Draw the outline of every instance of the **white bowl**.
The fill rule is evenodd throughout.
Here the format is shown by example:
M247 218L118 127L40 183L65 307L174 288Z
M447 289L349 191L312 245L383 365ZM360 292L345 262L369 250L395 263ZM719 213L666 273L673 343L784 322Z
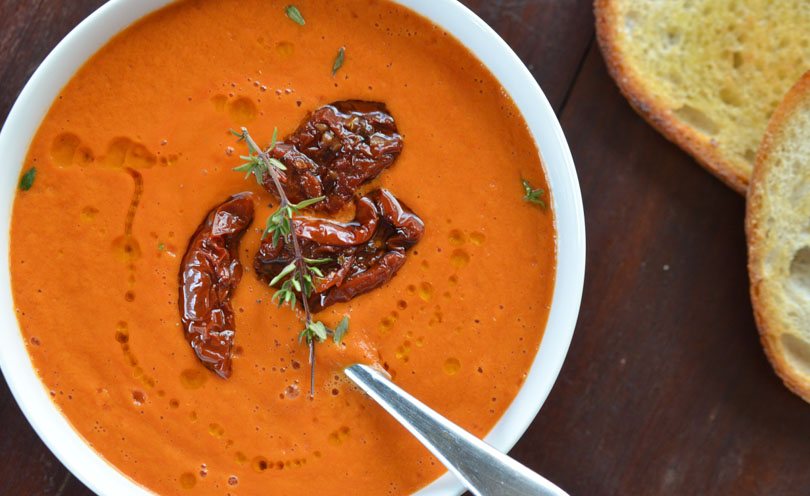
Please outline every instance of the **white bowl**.
M551 309L544 337L525 383L509 408L485 439L502 452L511 449L533 420L554 384L567 352L574 330L582 293L585 263L585 230L580 191L573 162L564 136L552 108L534 79L513 51L494 31L472 12L455 0L395 0L432 20L455 36L489 68L517 104L535 139L548 175L557 230L557 273ZM86 60L116 34L145 15L167 4L171 0L110 0L71 31L54 49L35 72L16 101L0 134L0 148L3 152L0 174L0 258L8 260L11 209L18 179L30 143L47 111L61 89ZM0 367L19 406L44 443L76 477L98 494L121 496L150 494L106 462L85 443L54 405L32 366L14 312L8 270L0 272ZM448 473L416 494L420 496L456 496L463 491L462 485Z

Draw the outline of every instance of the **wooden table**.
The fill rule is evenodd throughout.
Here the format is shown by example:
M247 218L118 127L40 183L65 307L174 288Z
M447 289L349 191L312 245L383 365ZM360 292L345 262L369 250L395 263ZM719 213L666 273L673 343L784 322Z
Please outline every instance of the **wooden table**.
M580 318L568 357L557 382L540 414L511 454L575 495L808 494L810 473L804 464L810 461L810 406L790 393L774 375L760 348L749 301L743 221L745 200L701 169L692 159L664 139L631 110L608 75L595 41L591 0L468 0L464 1L509 42L537 79L560 118L576 163L584 199L588 240L586 282ZM0 115L6 116L19 91L43 58L71 28L103 2L99 0L0 0ZM85 495L92 494L55 459L26 422L3 381L0 390L0 495Z

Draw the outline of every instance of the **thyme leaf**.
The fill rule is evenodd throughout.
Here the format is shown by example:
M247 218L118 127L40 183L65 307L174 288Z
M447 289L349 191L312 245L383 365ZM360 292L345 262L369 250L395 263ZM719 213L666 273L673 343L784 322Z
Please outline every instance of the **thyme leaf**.
M337 56L334 60L332 68L332 76L334 77L336 73L342 66L344 62L345 54L345 47L341 47L338 52Z
M293 5L289 5L285 7L285 12L288 18L295 22L301 26L304 26L306 23L298 8Z
M29 190L32 186L34 182L36 175L36 167L32 167L25 172L22 176L19 182L19 188L21 191L25 191Z
M349 319L348 315L343 318L335 329L333 333L333 339L336 344L339 344L342 340L343 337L348 330L349 324Z

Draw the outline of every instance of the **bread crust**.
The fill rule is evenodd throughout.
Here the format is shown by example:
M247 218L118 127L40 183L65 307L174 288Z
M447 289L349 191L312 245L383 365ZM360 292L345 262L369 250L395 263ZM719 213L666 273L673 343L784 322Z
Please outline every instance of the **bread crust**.
M650 124L671 141L691 155L705 168L730 187L741 194L745 194L749 179L746 175L741 173L718 152L711 139L680 121L652 95L644 90L643 80L625 59L617 40L617 32L620 22L615 0L594 0L594 12L596 20L596 33L599 46L609 72L632 107Z
M748 250L748 267L750 282L750 291L754 315L763 348L768 359L777 374L788 388L806 401L810 402L810 381L787 363L780 341L782 333L790 332L781 325L775 306L767 295L766 281L762 269L767 252L767 241L762 224L763 195L768 194L765 190L765 179L772 170L773 162L769 157L783 129L787 125L794 111L810 98L810 71L808 71L788 92L771 117L762 142L758 150L756 162L747 194L745 226Z

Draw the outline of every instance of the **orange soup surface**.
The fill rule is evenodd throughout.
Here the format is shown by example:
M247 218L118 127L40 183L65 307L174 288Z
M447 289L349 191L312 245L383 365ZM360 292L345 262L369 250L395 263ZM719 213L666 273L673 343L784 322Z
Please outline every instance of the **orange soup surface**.
M555 233L552 209L524 201L521 179L548 190L538 151L517 108L488 70L453 37L414 12L383 0L300 1L296 4L307 23L302 26L285 17L285 3L273 0L190 0L177 2L142 19L110 41L84 65L60 93L31 144L24 169L37 168L34 186L16 196L12 220L10 266L16 311L34 365L57 406L87 443L133 481L158 494L277 495L410 494L439 477L445 469L411 436L342 374L342 368L358 361L386 369L399 385L475 435L485 436L516 396L537 352L547 319L555 276ZM310 399L308 349L297 342L303 313L271 302L273 292L251 269L265 221L277 201L253 180L232 171L246 150L227 130L246 126L259 143L268 143L276 126L281 138L292 132L311 110L338 100L383 101L395 119L403 144L401 156L369 185L389 190L424 221L425 233L394 278L376 290L327 308L315 316L333 328L346 315L351 325L341 344L326 341L316 347L315 390ZM232 375L226 381L202 366L184 336L178 308L178 270L190 238L211 208L241 191L252 191L258 200L255 220L240 242L239 255L245 271L231 301L236 321ZM333 62L342 46L345 60L332 76Z

